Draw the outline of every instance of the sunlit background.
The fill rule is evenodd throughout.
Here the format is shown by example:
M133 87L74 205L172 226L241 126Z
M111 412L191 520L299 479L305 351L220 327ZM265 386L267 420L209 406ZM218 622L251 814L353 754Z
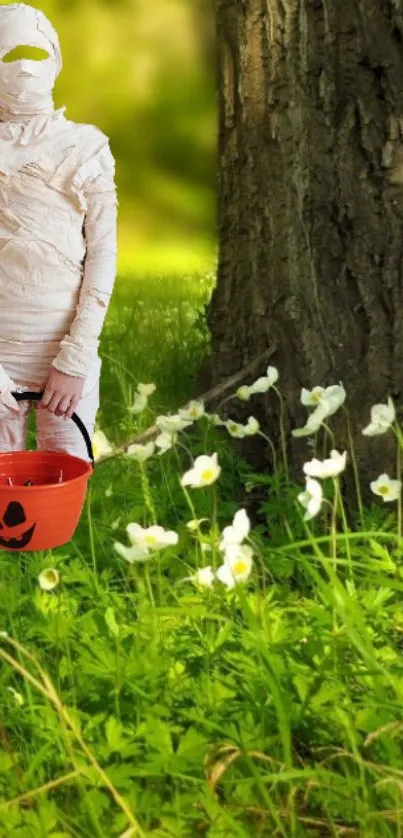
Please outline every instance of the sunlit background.
M63 68L55 86L54 99L56 108L66 104L66 116L74 121L97 124L109 137L116 162L116 177L119 193L119 273L131 275L152 272L191 272L212 268L215 256L216 120L215 79L213 39L213 13L207 0L55 0L30 3L47 15L58 32L63 56Z

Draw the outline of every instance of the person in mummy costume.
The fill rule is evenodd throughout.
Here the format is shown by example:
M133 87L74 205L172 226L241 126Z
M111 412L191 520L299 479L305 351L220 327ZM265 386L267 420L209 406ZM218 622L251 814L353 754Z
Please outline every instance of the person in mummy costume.
M33 403L23 400L18 402L11 393L25 390L44 391L41 401L36 403L37 450L62 451L89 461L84 439L74 423L67 421L74 411L80 416L92 439L99 405L99 381L102 361L98 353L99 342L116 275L116 253L117 200L114 159L106 135L95 126L70 121L64 116L65 107L55 110L52 96L53 86L63 64L58 37L50 22L40 10L21 3L0 6L0 452L26 450L28 414ZM49 56L42 60L27 58L11 59L17 47L20 55L34 46Z

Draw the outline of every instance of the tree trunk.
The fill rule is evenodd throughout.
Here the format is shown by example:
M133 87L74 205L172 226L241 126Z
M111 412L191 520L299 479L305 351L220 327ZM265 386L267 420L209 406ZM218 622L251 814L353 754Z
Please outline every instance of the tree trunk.
M381 471L395 468L395 450L391 433L375 439L363 437L360 430L370 421L370 406L391 396L398 399L403 390L403 170L403 5L402 0L216 0L220 175L218 219L220 237L218 279L208 315L213 345L211 375L213 384L239 369L273 342L277 350L270 362L280 370L279 386L288 406L288 435L293 462L299 466L308 453L305 440L291 440L290 429L304 425L308 414L300 402L301 387L344 383L361 471L374 480ZM278 426L278 403L272 391L260 399L260 413L267 431ZM338 448L347 445L345 415L342 410L330 420ZM251 401L238 415L260 414ZM234 415L234 401L229 412Z

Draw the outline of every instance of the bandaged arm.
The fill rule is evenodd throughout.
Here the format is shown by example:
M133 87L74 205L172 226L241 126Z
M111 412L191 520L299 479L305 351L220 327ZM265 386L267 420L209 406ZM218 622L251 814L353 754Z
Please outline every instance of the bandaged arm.
M3 366L0 363L0 392L15 390L16 388L15 383L6 372Z
M114 160L108 145L96 162L98 166L91 165L89 174L82 184L82 195L86 204L86 211L84 219L84 234L86 242L86 252L83 277L76 313L69 332L60 343L60 350L51 365L59 370L73 376L86 377L98 354L99 341L114 285L116 274L117 246L117 197L114 179ZM95 173L98 167L99 173Z

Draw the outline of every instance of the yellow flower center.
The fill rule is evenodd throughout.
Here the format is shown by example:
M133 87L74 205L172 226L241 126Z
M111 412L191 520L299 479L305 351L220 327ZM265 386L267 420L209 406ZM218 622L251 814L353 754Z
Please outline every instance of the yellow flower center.
M239 560L233 564L233 573L236 575L240 575L246 571L247 569L247 565L245 561L243 560Z
M388 495L390 490L389 491L389 486L385 484L378 486L378 493L381 495Z
M316 392L311 394L312 400L317 403L320 403L322 397L322 393L320 392Z
M201 474L202 480L206 482L211 481L214 477L214 472L212 468L204 470Z
M153 535L149 534L147 535L146 535L144 540L146 544L151 545L155 544L157 541L156 537Z

